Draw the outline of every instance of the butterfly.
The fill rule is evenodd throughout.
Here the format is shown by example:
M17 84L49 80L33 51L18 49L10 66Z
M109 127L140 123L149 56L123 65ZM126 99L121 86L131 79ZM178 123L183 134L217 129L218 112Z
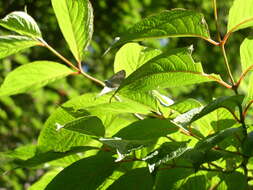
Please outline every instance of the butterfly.
M112 77L105 81L105 83L106 87L111 88L118 88L122 82L125 78L126 77L126 73L125 70L122 70L118 72L112 76Z
M105 82L105 86L102 90L98 95L97 97L101 96L108 93L116 90L120 85L125 78L126 77L126 73L125 70L122 70L118 72L111 77L107 80Z

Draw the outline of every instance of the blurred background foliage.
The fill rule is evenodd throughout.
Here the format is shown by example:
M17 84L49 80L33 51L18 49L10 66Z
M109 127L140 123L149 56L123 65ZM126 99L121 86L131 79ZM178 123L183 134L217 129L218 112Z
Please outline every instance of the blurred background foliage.
M97 0L91 2L93 6L95 17L93 41L86 54L84 65L86 70L91 74L102 80L110 77L113 73L113 65L114 57L116 52L113 51L103 57L103 54L117 36L133 24L145 17L167 9L180 8L195 10L204 14L210 29L212 38L216 39L215 24L213 20L212 0L120 0ZM71 98L87 92L100 90L95 84L87 80L81 76L71 76L66 79L55 82L42 89L29 93L8 97L0 98L0 151L6 151L24 145L35 143L38 136L39 132L48 116L62 103ZM57 24L51 5L50 0L13 0L4 1L0 1L0 18L13 11L17 10L21 11L25 10L37 21L46 40L51 45L65 56L74 60L69 50ZM194 38L181 38L179 39L169 39L146 41L141 43L147 46L160 48L167 52L173 48L194 45L194 57L196 61L201 61L203 65L204 69L207 73L220 73L223 79L229 81L226 72L219 47L214 47L202 40ZM0 61L0 84L9 72L18 66L36 60L46 60L61 61L45 48L36 47L12 56ZM203 84L198 86L188 86L178 89L168 89L165 94L176 100L184 99L188 97L193 97L198 98L201 102L206 102L220 95L230 94L224 88L216 86L216 84ZM19 169L4 175L0 175L0 190L12 189L17 190L25 189L42 175L43 170L23 170ZM233 73L238 76L240 71L239 60L239 45L245 37L250 34L250 30L243 30L233 35L228 44L227 49ZM222 34L224 35L226 31L227 16L232 0L218 1L219 13L219 20ZM0 35L4 35L10 32L0 28ZM9 165L3 165L1 169L7 169Z

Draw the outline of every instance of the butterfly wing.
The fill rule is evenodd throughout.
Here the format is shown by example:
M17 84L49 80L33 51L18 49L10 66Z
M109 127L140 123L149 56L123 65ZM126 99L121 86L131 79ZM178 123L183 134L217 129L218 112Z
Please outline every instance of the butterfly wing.
M123 80L125 79L126 74L125 70L122 70L118 72L112 76L112 77L105 81L106 86L110 88L118 88Z

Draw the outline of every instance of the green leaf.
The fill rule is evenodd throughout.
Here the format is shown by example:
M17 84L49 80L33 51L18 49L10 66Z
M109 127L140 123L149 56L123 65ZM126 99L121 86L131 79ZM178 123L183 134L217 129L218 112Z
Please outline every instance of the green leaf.
M253 49L253 39L250 37L244 40L240 47L240 54L241 58L242 72L246 73L244 72L252 71L252 67L251 69L249 68L253 66L252 60L253 58L252 47ZM246 96L244 100L244 104L246 104L250 101L253 100L253 85L251 81L253 80L253 73L252 75L251 72L247 74L250 75L249 82L247 90L247 92Z
M116 160L119 161L121 160L132 151L138 149L154 144L158 138L166 136L166 135L177 131L179 129L174 124L167 120L153 119L146 119L132 123L129 125L120 130L119 132L114 135L114 138L104 139L100 139L100 141L112 147L117 149L118 154L119 158Z
M128 102L135 102L147 108L148 108L149 112L151 111L159 113L159 108L157 99L153 96L152 92L128 92L130 93L120 94L119 95L123 102L125 101ZM139 106L138 107L138 111L141 110ZM137 106L136 107L137 109Z
M54 190L58 189L71 190L78 190L83 189L92 190L97 188L106 178L112 174L117 165L114 161L113 156L109 153L100 153L98 155L82 159L76 162L62 170L48 185L45 189L46 190Z
M143 65L134 72L127 78L124 80L118 90L120 92L121 92L146 91L152 90L160 88L170 88L182 86L187 85L196 84L204 82L221 81L221 80L218 76L205 74L202 69L201 64L194 62L191 56L191 48L180 48L182 49L171 50L170 52L164 53L152 59Z
M249 80L249 84L247 88L247 92L246 96L244 100L244 104L248 104L252 99L253 101L253 81L252 83L253 79L253 74L251 74Z
M242 131L242 128L240 127L236 128L231 128L225 129L223 130L208 136L204 139L198 142L195 146L196 149L207 150L211 149L213 147L224 140L225 139L237 133Z
M130 99L128 99L124 98L123 101L119 102L109 102L102 104L91 106L86 108L87 111L90 112L95 113L99 113L106 112L111 114L122 113L132 113L147 114L152 113L150 112L154 109L144 104L138 103L140 102L133 101Z
M192 11L180 9L175 9L168 11L164 11L156 15L151 16L144 19L130 28L123 34L118 42L114 46L120 45L130 41L139 41L151 38L157 38L180 37L193 37L208 38L210 37L207 25L203 15L199 13Z
M147 168L136 168L138 169L134 169L128 172L115 181L112 185L108 187L108 190L130 189L133 190L152 190L153 188L153 179Z
M164 142L159 148L154 150L154 151L147 155L148 156L142 159L148 163L149 171L152 172L154 171L156 167L161 166L159 165L164 164L169 161L173 159L175 159L179 157L188 149L187 146L187 142Z
M50 182L61 170L62 169L57 169L59 168L52 170L51 170L45 174L37 181L28 188L28 190L41 190L46 188L46 187Z
M225 108L232 113L236 112L235 111L235 108L242 104L242 103L244 96L242 95L237 95L233 96L225 96L217 99L213 101L207 105L202 109L201 109L199 113L195 114L190 121L190 123L191 123L210 113L215 110L222 107Z
M0 26L1 26L12 31L19 33L19 34L28 36L34 38L42 38L42 36L39 28L37 24L33 18L31 16L24 12L20 11L16 11L7 15L7 16L0 20Z
M81 110L79 109L85 110L85 108L95 105L102 104L109 102L110 96L104 96L97 98L95 98L97 94L95 93L89 93L77 97L70 100L63 104L64 109L60 107L48 118L39 136L38 142L39 146L42 146L49 150L53 150L57 151L64 152L68 150L74 146L85 146L83 145L92 146L98 146L98 143L94 144L93 145L94 141L92 141L90 136L89 136L72 131L68 130L62 130L56 131L56 123L63 125L72 121L79 117L87 115L87 111L84 115L80 114L74 114L65 110L68 108L74 110ZM119 130L123 127L136 120L137 119L130 116L132 115L126 115L122 116L109 114L105 112L103 113L96 114L102 121L106 129L106 136L111 136L115 134Z
M93 31L93 10L88 0L51 0L54 11L56 15L57 20L64 37L68 44L72 53L77 61L80 62L82 61L85 50L89 44L92 37Z
M253 0L242 0L244 1L238 0L234 0L232 7L230 8L228 22L227 31L234 30L231 32L234 32L241 29L253 26L253 11L252 13L253 5ZM235 26L236 28L236 29L234 28ZM241 26L238 26L239 25ZM237 26L239 27L236 27Z
M190 99L192 98L188 99L174 103L173 105L169 106L169 108L178 112L182 114L191 110L195 108L201 107L202 106L201 103L194 99Z
M199 169L200 165L204 163L208 163L219 159L221 158L225 158L226 155L227 157L226 153L220 152L222 151L212 150L207 150L205 151L197 148L194 148L186 150L182 156L182 160L183 159L191 163L194 167L196 171ZM228 155L231 157L234 157L234 155L232 154Z
M152 48L148 48L140 45L136 43L130 43L126 44L122 47L120 49L117 53L115 57L114 66L114 72L116 73L121 70L125 70L126 72L126 76L130 75L133 72L137 69L142 65L151 59L160 54L161 54L161 51L157 49Z
M253 156L253 148L252 150L253 143L253 132L252 132L248 133L248 134L244 142L243 141L242 149L242 153L245 155L251 157L249 156Z
M240 54L241 60L242 72L245 72L249 67L253 65L252 61L253 57L252 49L253 47L253 39L249 37L245 39L242 43L240 47Z
M0 36L0 59L4 58L8 56L16 53L24 49L39 45L40 45L40 43L31 38L23 36L19 36L9 35L7 36Z
M63 127L65 129L78 132L83 134L95 136L102 137L105 135L105 130L104 126L102 122L98 117L94 116L84 116L86 117L82 117L70 122L66 123Z
M171 190L178 189L174 187L176 186L176 185L179 180L187 178L187 177L196 172L192 169L186 168L172 168L174 169L162 170L158 171L156 178L155 186L155 190L169 189Z
M182 190L202 190L206 189L207 182L206 180L206 176L202 175L198 175L200 176L189 177L185 183L179 188Z
M2 84L0 88L0 96L7 96L34 90L42 87L48 84L49 83L73 73L73 71L67 67L63 65L56 62L46 61L36 61L31 63L23 65L19 67L13 71L9 73Z
M48 151L46 152L41 153L37 153L32 157L26 160L15 159L14 162L14 163L20 167L34 167L44 163L63 158L67 156L86 151L95 149L95 147L90 147L86 146L88 147L72 147L69 151L63 152Z
M167 120L156 119L152 119L148 118L150 119L146 119L132 123L122 129L116 134L114 136L129 140L143 140L156 139L160 137L163 137L178 130L177 126L171 122Z
M203 108L204 107L196 107L198 108L194 108L189 111L186 112L180 115L179 115L174 119L173 120L174 123L183 127L187 127L187 125L189 125L193 117L199 113L200 113Z
M133 151L140 149L144 147L149 146L155 143L155 141L153 140L148 139L146 140L126 140L121 138L115 137L113 138L100 138L99 141L111 147L116 149L118 156L117 160L115 161L117 162L122 160Z
M248 185L246 177L242 173L235 171L237 172L234 172L230 174L224 174L220 175L223 177L220 179L224 179L226 184L227 184L227 190L245 189L248 189Z

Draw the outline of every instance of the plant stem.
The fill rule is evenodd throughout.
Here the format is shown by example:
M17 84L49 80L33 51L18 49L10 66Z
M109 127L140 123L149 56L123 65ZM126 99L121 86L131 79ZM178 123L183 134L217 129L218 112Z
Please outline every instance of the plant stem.
M235 86L235 84L232 73L231 72L231 71L228 61L225 48L225 44L223 43L221 43L221 48L224 59L225 65L230 79L233 87Z
M225 36L224 37L222 41L223 44L227 44L226 43L231 34L243 24L244 24L253 20L253 17L250 18L245 20L235 26L230 30L229 30Z
M85 72L83 71L81 62L78 62L79 72L85 77L89 79L90 79L90 80L95 82L103 87L105 86L104 82L101 81L91 76Z
M245 119L247 112L252 104L253 104L253 100L251 100L246 107L243 112L243 118Z
M247 74L251 69L252 71L253 65L252 65L248 67L241 75L239 79L235 85L237 87L238 89L238 87L243 79L244 79Z
M47 42L42 39L39 40L41 41L43 45L42 46L46 47L48 49L59 58L72 68L77 71L79 71L79 69L75 66L67 59L59 53L53 48L48 44L47 43Z
M103 82L91 76L85 72L83 71L82 67L81 62L78 62L78 67L77 67L73 64L67 59L58 52L48 44L47 43L47 42L42 39L39 40L42 42L42 46L46 47L48 49L59 58L73 69L77 71L78 73L83 75L83 76L96 83L104 87L106 85Z
M216 0L213 0L213 4L214 14L215 21L217 33L217 38L219 42L223 41L221 40L220 29L218 19L218 17L217 4Z

